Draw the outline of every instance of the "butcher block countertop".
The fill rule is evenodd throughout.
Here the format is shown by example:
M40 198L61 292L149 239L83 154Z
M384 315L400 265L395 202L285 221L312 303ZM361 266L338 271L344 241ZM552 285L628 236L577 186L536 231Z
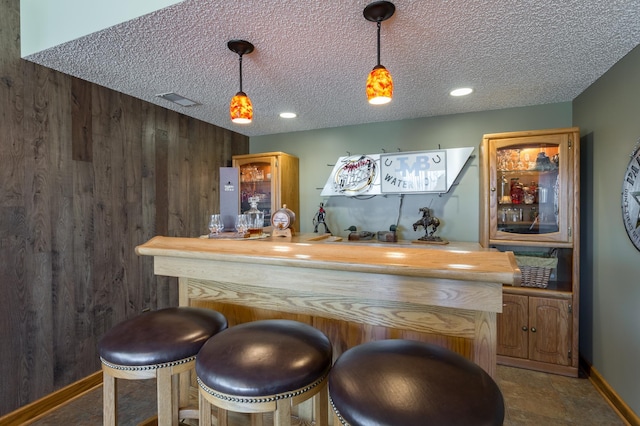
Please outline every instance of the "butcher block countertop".
M281 237L236 240L230 239L186 238L157 236L136 248L136 254L143 255L211 260L230 260L241 263L264 264L306 268L340 270L356 272L439 278L470 281L495 282L516 286L520 286L520 273L512 252L503 252L482 248L479 244L463 242L440 245L414 244L410 242L388 243L342 241L340 237L314 234L300 234L291 238Z

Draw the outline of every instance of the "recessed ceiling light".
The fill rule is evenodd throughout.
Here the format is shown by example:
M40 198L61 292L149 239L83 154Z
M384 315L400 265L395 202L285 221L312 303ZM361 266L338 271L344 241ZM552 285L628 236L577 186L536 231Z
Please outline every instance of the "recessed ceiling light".
M167 93L159 94L155 95L157 96L182 106L187 107L195 106L200 104L196 102L186 98L178 94L171 92Z
M463 96L468 95L473 92L473 89L471 88L459 88L451 91L450 94L452 96Z
M289 119L298 117L297 116L297 114L292 112L282 112L281 114L280 112L280 117L283 118Z

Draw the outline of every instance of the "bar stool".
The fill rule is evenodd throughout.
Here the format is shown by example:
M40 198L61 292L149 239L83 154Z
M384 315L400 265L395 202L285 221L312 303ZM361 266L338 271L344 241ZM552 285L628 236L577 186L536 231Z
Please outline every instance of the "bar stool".
M368 342L345 351L336 361L329 375L329 395L334 414L334 426L341 424L354 426L375 425L382 426L465 425L502 425L504 418L504 403L502 395L496 383L482 368L458 354L439 346L415 341L397 339Z
M99 354L101 359L103 375L103 417L104 425L117 425L117 390L116 379L142 380L155 378L157 382L158 426L178 425L179 406L188 404L188 381L183 380L183 392L180 394L180 382L178 374L194 369L196 354L209 338L227 327L227 320L222 314L213 310L185 307L173 307L145 313L117 324L104 335L99 343Z
M328 399L326 383L332 360L332 344L324 334L310 325L290 320L262 320L237 325L215 335L203 346L196 360L196 373L199 386L200 426L212 426L212 405L217 407L219 426L228 425L228 412L252 413L252 425L262 425L262 415L257 413L274 412L274 426L291 425L291 407L313 397L316 426L328 425Z

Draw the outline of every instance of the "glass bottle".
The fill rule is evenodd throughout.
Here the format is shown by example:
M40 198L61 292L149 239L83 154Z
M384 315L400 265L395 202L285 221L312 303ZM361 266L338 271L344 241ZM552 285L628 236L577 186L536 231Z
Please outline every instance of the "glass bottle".
M511 178L511 189L510 187L511 202L514 204L519 204L523 202L523 191L522 186L519 182L519 178Z
M259 236L262 234L264 223L264 213L258 209L258 203L260 198L257 196L249 197L248 201L249 201L251 208L245 212L248 218L248 229L250 236Z
M507 178L503 173L501 180L501 186L500 199L499 203L502 204L510 204L511 202L510 189L509 184L507 180Z

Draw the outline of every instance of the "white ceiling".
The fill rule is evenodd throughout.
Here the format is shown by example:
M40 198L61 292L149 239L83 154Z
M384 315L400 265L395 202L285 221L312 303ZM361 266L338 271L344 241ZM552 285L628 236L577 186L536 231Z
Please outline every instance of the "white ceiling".
M251 136L550 103L571 101L640 42L640 0L394 0L396 13L382 24L381 61L393 75L395 86L393 102L382 106L369 106L364 95L366 76L376 63L376 24L363 18L363 10L370 0L186 0L175 5L34 54L24 58L207 122ZM226 48L229 39L245 39L255 44L255 51L243 57L243 88L254 104L254 121L249 125L231 124L228 114L228 103L239 87L238 56ZM154 95L172 91L202 104L194 107L181 107ZM452 98L447 92L459 86L470 86L476 91L468 97ZM297 112L298 118L288 121L277 116L284 110Z

